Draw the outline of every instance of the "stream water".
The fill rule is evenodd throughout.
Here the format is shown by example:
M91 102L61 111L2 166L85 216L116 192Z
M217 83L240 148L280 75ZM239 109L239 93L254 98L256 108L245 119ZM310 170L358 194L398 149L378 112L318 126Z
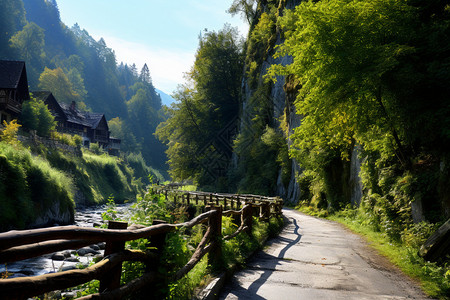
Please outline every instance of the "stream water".
M76 268L80 266L88 266L91 261L95 258L103 256L104 250L104 242L79 249L75 249L49 254L39 257L6 264L0 265L0 273L8 272L8 278L32 276L42 275L48 273L68 270ZM102 213L106 211L107 206L98 206L78 209L75 214L75 225L83 227L88 227L99 226L104 223L102 217ZM127 214L130 204L118 205L115 210L118 212L119 217Z

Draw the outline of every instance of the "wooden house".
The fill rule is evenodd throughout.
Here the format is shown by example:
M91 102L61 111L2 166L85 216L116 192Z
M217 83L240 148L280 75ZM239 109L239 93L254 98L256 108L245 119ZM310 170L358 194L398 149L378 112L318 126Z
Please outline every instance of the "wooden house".
M88 132L88 137L91 142L98 143L101 147L106 148L109 144L110 134L108 125L104 114L94 113L85 113L85 119L90 125Z
M118 154L120 147L120 140L116 139L111 140L108 124L104 115L100 113L82 112L76 108L76 103L67 104L58 102L52 94L51 92L45 91L32 92L36 98L42 100L48 107L57 122L58 122L57 129L60 132L80 135L83 139L83 145L89 147L90 143L97 143L102 147L109 150L112 146Z
M9 122L13 119L17 119L21 112L23 101L30 99L28 85L25 62L21 61L16 61L0 60L0 105L1 125L4 121Z

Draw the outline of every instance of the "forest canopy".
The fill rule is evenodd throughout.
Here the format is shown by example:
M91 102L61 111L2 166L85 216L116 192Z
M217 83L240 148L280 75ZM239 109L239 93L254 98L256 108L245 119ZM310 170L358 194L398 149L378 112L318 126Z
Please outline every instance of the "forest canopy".
M42 90L50 90L58 101L65 103L76 101L78 109L102 113L110 120L115 119L111 134L123 139L123 150L127 152L141 153L148 164L159 169L166 169L165 147L153 134L158 124L166 118L162 108L161 100L152 83L149 67L145 64L140 72L135 65L118 64L113 50L108 47L102 38L97 41L92 38L87 31L82 29L76 23L71 29L61 22L58 7L56 1L38 0L0 0L0 26L2 30L0 37L0 59L22 60L26 62L27 73L31 91Z

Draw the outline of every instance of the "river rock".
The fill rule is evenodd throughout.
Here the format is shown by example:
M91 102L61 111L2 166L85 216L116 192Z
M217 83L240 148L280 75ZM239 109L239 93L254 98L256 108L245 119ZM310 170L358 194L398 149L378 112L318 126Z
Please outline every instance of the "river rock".
M84 247L82 248L77 250L78 255L82 256L86 256L88 254L97 255L95 254L100 254L100 252L92 249L88 247Z
M77 269L76 265L65 265L61 267L60 271L67 271Z
M100 247L98 245L94 244L92 245L89 246L89 247L94 250L96 251L100 250Z
M66 259L66 257L64 253L62 252L57 252L53 254L51 258L53 260L58 261L62 261Z

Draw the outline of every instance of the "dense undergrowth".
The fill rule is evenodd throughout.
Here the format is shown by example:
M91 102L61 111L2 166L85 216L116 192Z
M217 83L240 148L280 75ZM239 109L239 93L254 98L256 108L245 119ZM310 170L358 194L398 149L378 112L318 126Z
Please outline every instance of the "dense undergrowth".
M73 179L66 173L51 166L48 161L40 157L33 156L28 149L15 147L0 141L0 231L8 230L13 228L22 229L33 223L35 219L51 209L55 202L59 203L60 212L69 211L73 221L74 197L74 192Z
M251 253L262 246L267 238L277 234L283 225L283 219L272 218L267 222L263 222L254 216L252 234L242 233L230 240L222 241L221 246L222 250L219 265L212 267L209 262L207 255L184 277L174 283L168 279L187 263L201 239L206 229L206 225L198 225L191 229L180 229L174 232L167 234L164 247L158 269L159 280L152 292L153 299L191 299L198 289L206 285L215 273L228 269L235 265L240 266ZM169 197L167 201L164 196L148 193L143 197L139 197L131 209L132 213L127 222L149 226L155 220L162 220L172 223L179 223L187 220L189 213L195 212L197 214L201 213L201 207L192 206L188 207L174 204ZM140 276L144 273L145 266L138 262L126 262L123 267L121 280L122 284ZM146 238L126 243L126 248L147 251L155 250ZM238 227L231 217L224 217L222 223L222 234L227 235L236 231ZM99 281L94 281L77 288L84 290L79 295L86 295L98 292ZM130 295L128 299L147 299L148 295L143 294ZM115 215L113 207L104 218L109 219Z
M434 298L445 299L450 299L450 257L444 258L438 263L426 261L418 255L419 248L426 240L437 228L439 224L435 224L423 222L415 224L401 230L391 223L389 226L380 226L379 217L374 214L372 210L363 205L359 208L348 207L344 209L330 214L327 210L319 209L304 204L296 208L301 211L313 215L330 219L342 223L353 231L363 236L369 243L369 245L377 250L384 256L397 266L406 274L414 279L419 281L423 290L430 296Z
M77 148L73 138L67 135L60 135L54 138L61 143L78 150L74 152L66 151L37 142L24 144L18 141L14 133L9 141L5 136L0 143L0 232L12 229L23 229L36 226L52 225L53 223L68 224L73 222L75 205L96 205L105 203L108 198L112 196L118 204L135 200L137 195L143 191L145 185L149 182L148 175L152 174L162 180L161 174L147 166L142 156L131 154L123 158L108 155L101 150L94 147L90 150Z

